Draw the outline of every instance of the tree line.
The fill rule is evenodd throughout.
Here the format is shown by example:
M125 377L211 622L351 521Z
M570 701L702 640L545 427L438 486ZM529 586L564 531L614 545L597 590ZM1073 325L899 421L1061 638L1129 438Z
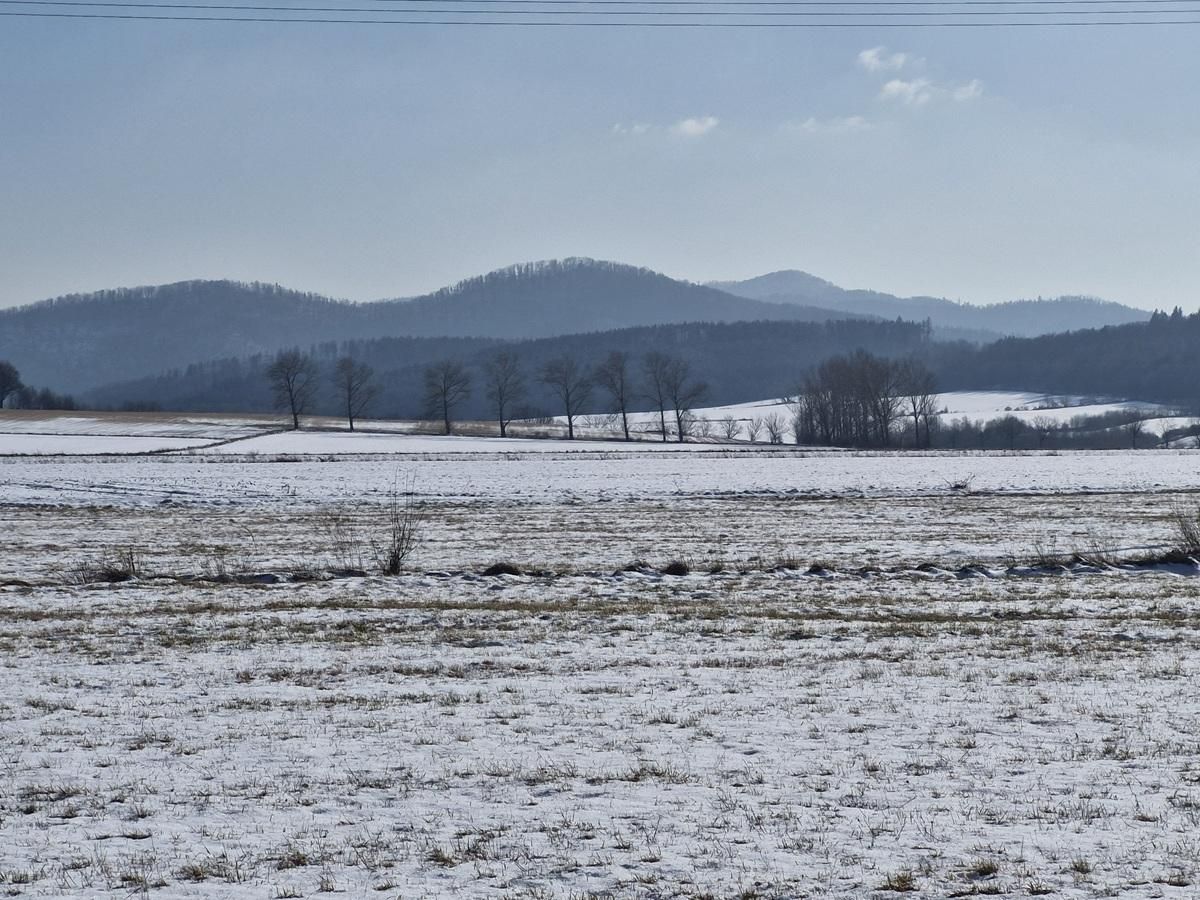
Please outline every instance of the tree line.
M342 405L329 388L338 359L349 357L374 369L379 392L370 409L379 418L416 419L427 414L424 392L424 369L444 359L463 363L476 387L458 407L459 417L478 420L492 417L491 405L481 386L488 379L483 367L499 350L515 353L525 371L526 392L513 409L518 418L538 418L559 410L560 399L535 376L552 359L568 355L589 371L595 371L614 348L629 354L641 382L640 359L656 351L686 361L695 380L709 384L705 405L721 405L791 393L808 368L830 357L860 348L884 357L926 356L932 347L926 327L908 322L839 321L818 323L788 322L691 323L650 326L519 341L506 341L484 338L425 338L395 337L311 343L284 342L281 347L298 347L316 360L322 385L312 403L313 414L342 415ZM122 408L132 403L184 411L256 413L272 408L273 400L264 371L275 359L275 352L199 363L89 392L86 399L95 408ZM648 411L654 403L639 389L630 407Z
M832 446L889 447L894 443L897 421L912 419L912 446L929 447L931 442L932 425L936 412L937 387L934 375L924 363L916 358L888 359L860 351L826 360L807 375L800 386L794 405L793 429L797 442Z
M23 383L19 370L10 361L0 360L0 409L4 408L30 410L73 410L77 408L75 399L69 395L57 393L47 388L38 389Z
M502 348L486 358L482 366L482 390L501 437L507 437L509 426L523 408L531 378L546 387L558 401L557 413L565 419L568 439L575 440L577 420L598 404L619 418L624 440L633 440L629 417L641 400L649 402L658 413L660 439L683 441L693 431L693 410L708 394L708 384L694 377L689 362L679 357L652 350L636 360L626 351L612 350L598 364L589 368L567 353L551 358L532 372L526 370L517 351ZM300 429L301 417L309 413L321 389L320 368L312 355L295 348L278 353L264 371L276 408L289 415L293 429ZM427 365L423 371L424 414L440 422L444 433L451 435L459 408L477 386L471 372L463 362L448 358ZM380 383L372 366L344 355L335 364L329 386L351 431L380 394Z

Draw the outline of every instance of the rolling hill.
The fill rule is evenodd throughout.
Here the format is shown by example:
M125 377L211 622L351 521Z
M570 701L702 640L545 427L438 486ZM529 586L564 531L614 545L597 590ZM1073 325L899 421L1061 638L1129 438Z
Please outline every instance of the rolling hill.
M131 379L206 360L269 353L285 347L386 336L522 339L686 321L726 322L752 320L822 321L846 316L800 304L780 304L735 296L715 289L675 280L648 270L611 263L576 259L514 266L421 297L356 304L265 284L224 281L196 281L68 296L0 312L0 358L12 361L28 382L78 394L107 383Z
M903 297L867 290L848 290L805 272L786 269L742 281L712 282L709 286L740 296L765 302L823 307L843 313L921 321L929 318L934 327L934 336L941 339L966 339L984 342L1007 336L1030 337L1085 328L1095 328L1148 320L1150 312L1091 297L1069 296L1052 299L1021 300L978 306L932 297Z

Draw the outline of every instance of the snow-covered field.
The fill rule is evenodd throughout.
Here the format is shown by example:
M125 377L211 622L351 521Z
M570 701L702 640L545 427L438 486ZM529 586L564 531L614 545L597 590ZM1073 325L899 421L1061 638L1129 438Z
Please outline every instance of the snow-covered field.
M408 421L362 420L356 433L347 432L343 421L327 417L309 417L304 432L290 432L282 418L267 416L146 413L65 413L0 410L0 455L119 455L195 451L242 455L275 454L323 455L526 453L685 451L747 448L752 435L760 444L768 441L767 419L776 418L785 432L792 413L786 398L694 410L700 433L684 444L660 442L650 431L660 426L658 413L634 413L630 418L636 442L622 442L619 421L613 416L584 416L577 421L578 442L553 437L558 432L565 438L565 422L560 416L554 425L514 422L512 439L494 438L495 423L462 423L463 434L448 436L428 433L434 424ZM939 395L937 405L945 422L965 418L979 423L1010 414L1030 424L1039 419L1062 424L1080 416L1136 411L1145 415L1145 432L1157 434L1194 424L1194 418L1174 416L1162 406L1136 401L1085 404L1085 398L1014 392L953 392Z
M1099 402L1084 397L1008 391L977 391L973 392L947 392L938 395L934 405L944 424L965 418L977 424L1010 415L1029 425L1041 419L1061 426L1079 417L1096 417L1114 413L1136 413L1144 417L1146 432L1160 435L1173 428L1183 428L1195 423L1195 417L1181 417L1159 404L1135 400ZM709 435L714 438L724 435L725 423L732 420L737 440L748 440L753 423L758 422L757 436L760 441L768 440L763 422L774 415L786 424L793 417L789 397L694 410L695 419L707 424ZM636 428L643 431L660 427L658 414L641 412L632 415L631 420ZM603 417L585 417L584 433L599 433L601 428L587 426L588 422L604 423L604 428L611 431L614 425Z
M1129 568L1108 563L1174 541L1173 513L1200 501L1200 452L924 455L637 449L548 452L515 444L505 451L305 456L208 452L130 457L6 457L0 463L0 891L17 896L124 897L813 897L959 896L1190 897L1200 884L1200 566ZM370 543L397 488L413 490L423 519L407 575L328 574L370 562ZM1093 562L1070 568L1025 563L1075 551ZM101 569L136 565L136 579L99 584ZM525 574L482 577L482 569L506 560ZM662 574L677 559L691 574Z

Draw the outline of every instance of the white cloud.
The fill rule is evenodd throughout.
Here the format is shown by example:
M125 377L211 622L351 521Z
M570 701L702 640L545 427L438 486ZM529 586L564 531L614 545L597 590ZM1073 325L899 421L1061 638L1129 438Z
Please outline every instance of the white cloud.
M892 79L884 84L879 95L880 100L897 102L910 106L923 106L934 100L951 100L955 102L969 102L982 96L983 84L976 79L961 85L946 85L938 84L926 78L918 78L913 80Z
M859 65L869 72L892 71L898 71L914 61L909 54L901 52L888 54L885 47L879 46L861 51L857 57Z
M952 98L957 102L966 102L976 99L982 95L983 91L982 83L976 78L971 81L952 90Z
M924 78L909 80L893 79L884 84L879 95L881 99L892 100L913 106L920 106L929 102L934 96L935 88L929 80Z
M823 120L812 117L798 123L790 123L785 127L789 130L809 134L841 134L859 132L871 129L872 125L865 117L858 115L839 117Z
M652 126L644 123L636 123L630 124L618 123L613 125L612 130L613 134L628 135L643 135L647 133L651 130Z
M719 120L711 115L697 118L686 118L673 125L671 130L676 134L688 138L697 138L706 135L718 126Z

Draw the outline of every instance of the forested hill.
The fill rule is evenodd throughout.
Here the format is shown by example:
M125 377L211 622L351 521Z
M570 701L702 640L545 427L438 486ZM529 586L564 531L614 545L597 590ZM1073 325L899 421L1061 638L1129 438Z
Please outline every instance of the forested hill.
M150 375L188 363L273 352L283 347L380 336L471 336L518 339L683 321L797 320L814 321L843 317L824 310L763 302L676 280L644 269L586 259L513 266L419 298L355 304L257 283L198 281L70 296L0 312L0 358L12 361L27 381L71 392L84 392L103 384Z
M387 417L412 418L422 416L423 367L445 357L464 362L473 375L474 389L470 400L461 409L462 416L486 418L490 413L483 388L482 365L501 347L517 354L530 389L524 417L557 410L549 392L536 382L536 372L547 360L565 353L590 368L613 350L628 352L633 370L639 373L642 358L652 350L687 359L695 376L711 385L706 401L719 404L779 396L793 392L807 368L829 357L861 348L885 357L925 353L928 348L928 329L913 323L842 320L822 323L785 322L695 323L662 325L515 342L478 339L398 338L327 343L303 348L315 355L325 383L316 411L335 414L340 410L329 386L334 361L345 354L374 367L382 392L371 414ZM96 406L156 405L166 409L205 411L270 411L271 397L263 372L271 358L262 356L216 361L186 367L163 375L105 387L84 398ZM599 394L591 412L606 411Z
M1200 411L1200 312L1187 317L1177 310L1174 314L1156 313L1150 321L1025 339L1007 339L979 348L944 348L937 366L941 383L959 390L1016 389L1051 393L1154 400Z
M848 290L805 272L786 270L741 281L713 282L711 286L745 297L769 302L814 305L847 313L919 321L928 319L933 323L936 337L968 336L978 340L991 340L1006 336L1032 336L1148 320L1151 313L1120 304L1091 297L1068 296L1051 299L1020 300L979 306L933 297L901 297L869 290Z

